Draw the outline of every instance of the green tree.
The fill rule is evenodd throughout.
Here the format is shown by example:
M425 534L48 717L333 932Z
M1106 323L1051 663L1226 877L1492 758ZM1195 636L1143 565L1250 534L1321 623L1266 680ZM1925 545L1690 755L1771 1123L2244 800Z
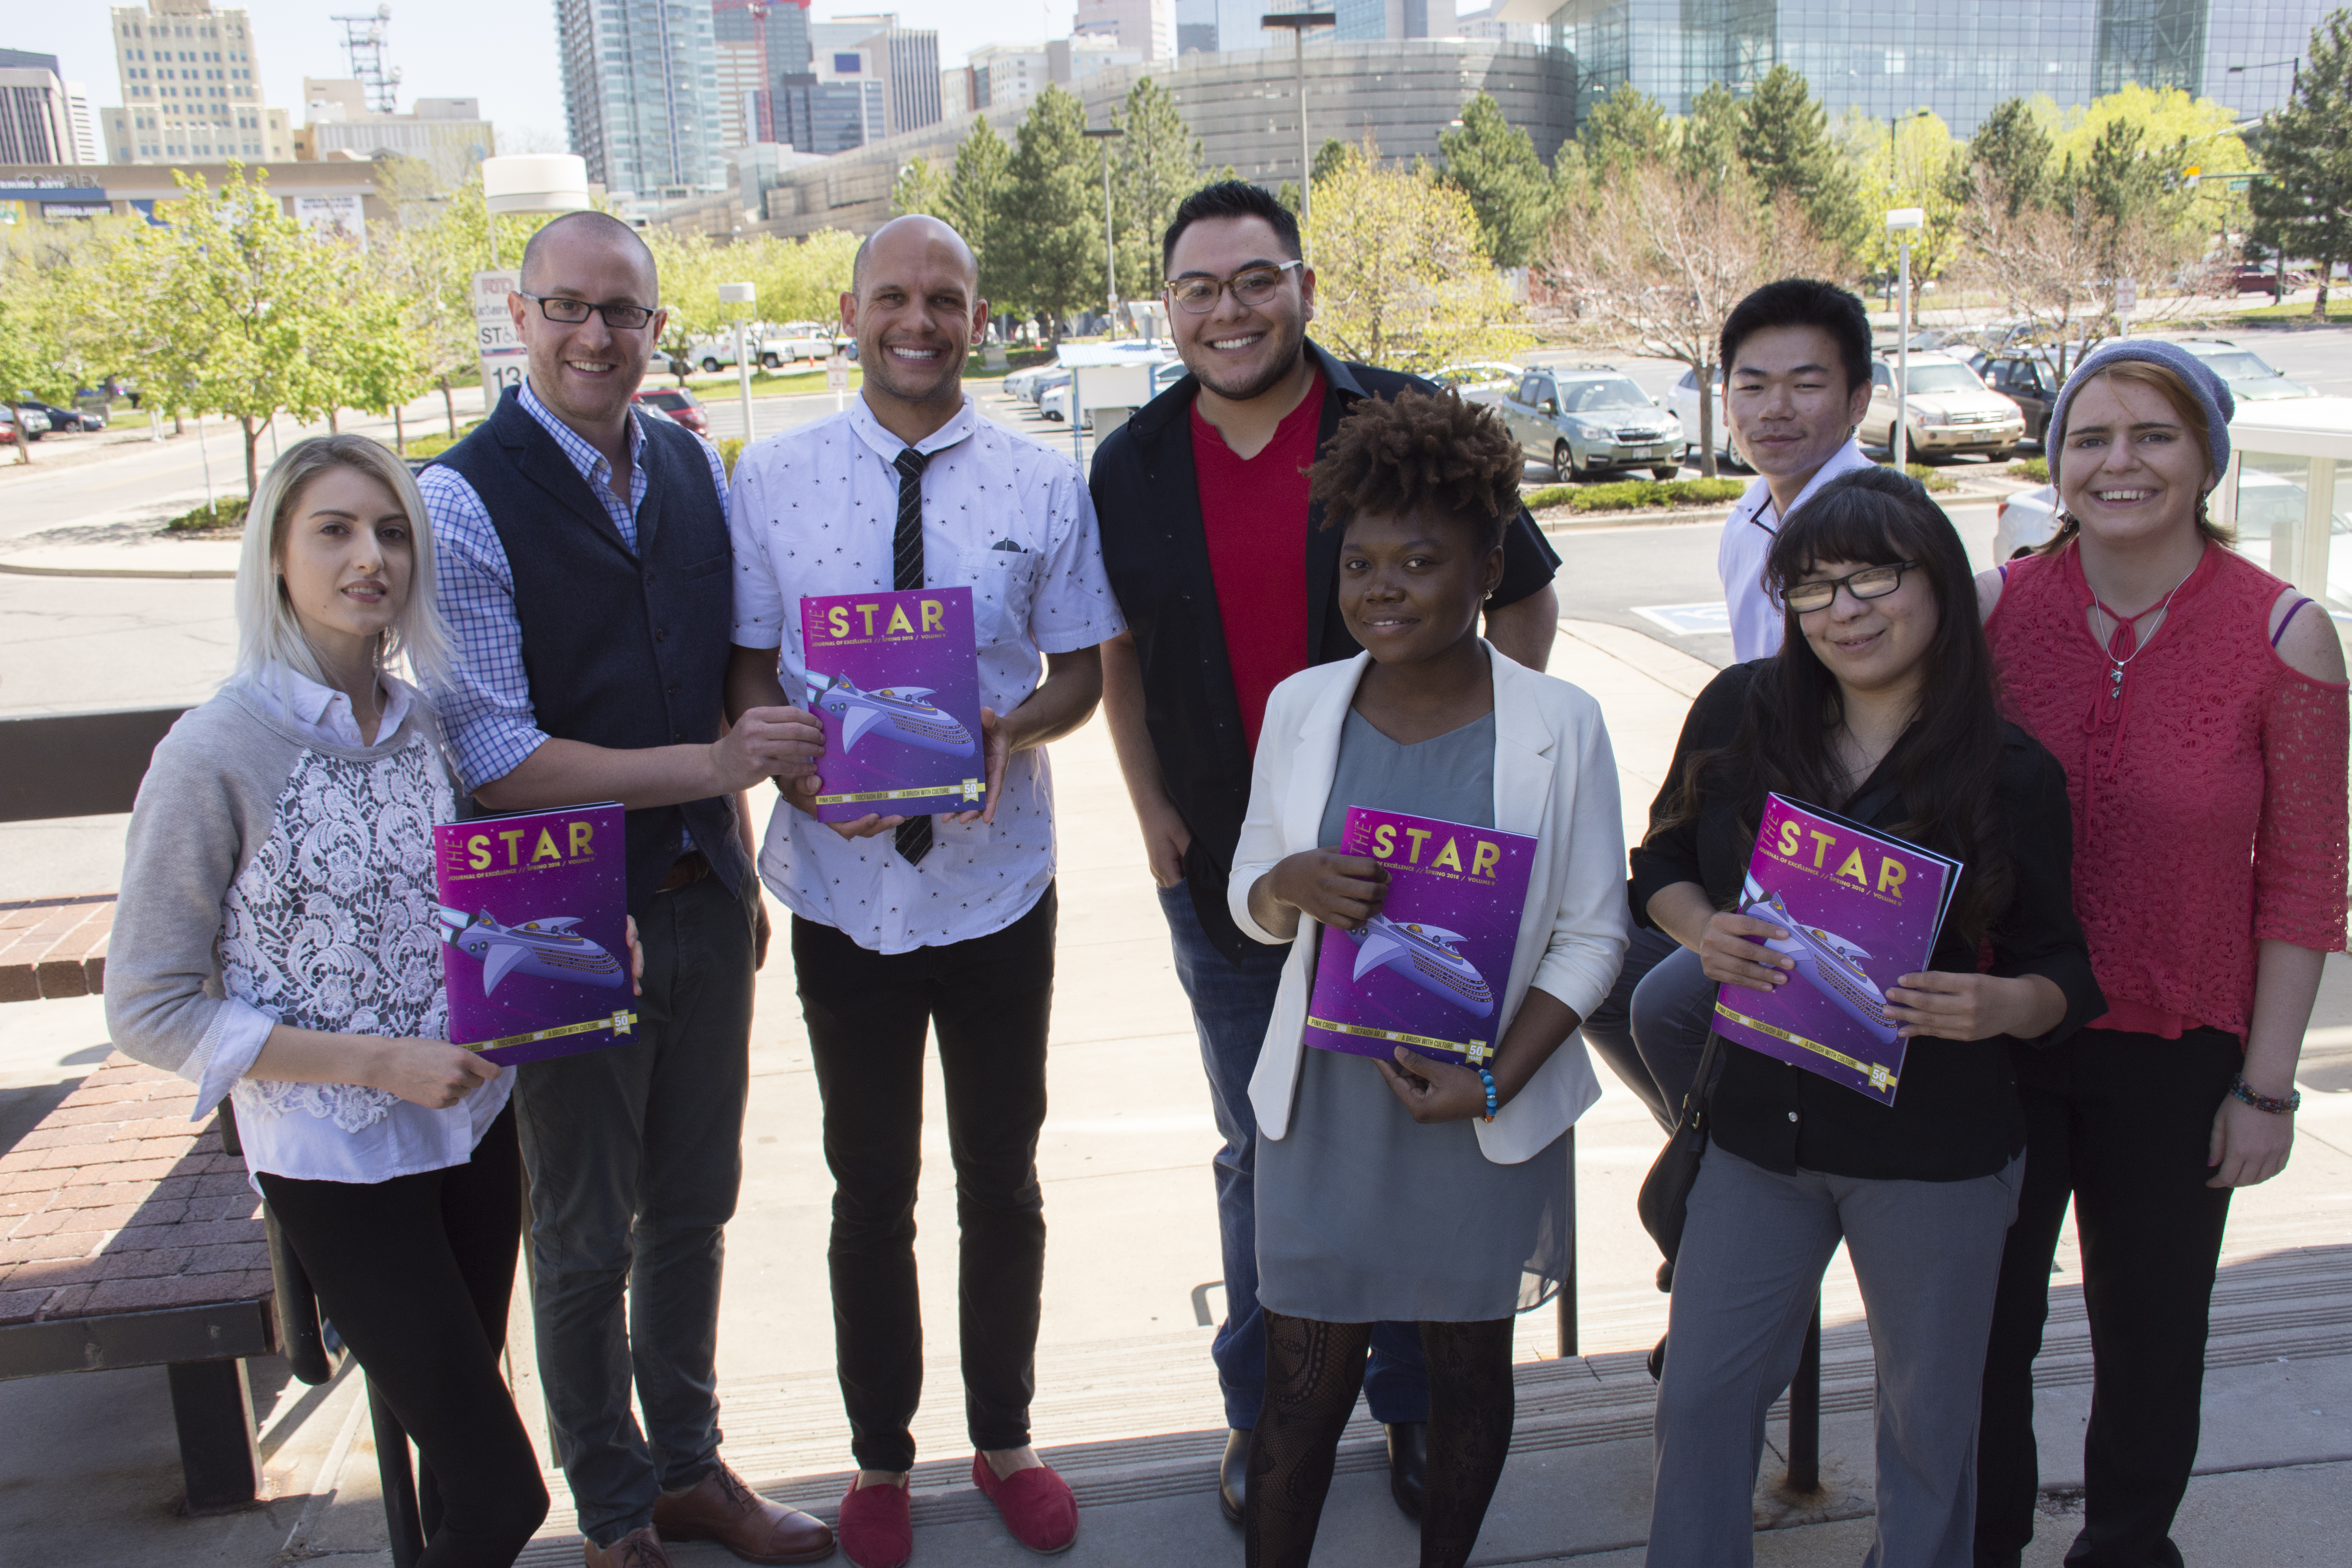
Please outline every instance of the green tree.
M1173 95L1149 77L1137 80L1122 106L1112 113L1112 124L1126 133L1114 143L1113 203L1118 235L1117 267L1121 293L1130 300L1154 297L1161 273L1160 240L1183 198L1201 186L1202 146L1180 115Z
M2254 184L2252 192L2258 231L2265 242L2291 256L2311 260L2320 279L2314 317L2326 318L2331 275L2337 262L2352 258L2352 11L2338 8L2321 20L2312 35L2310 57L2286 110L2264 116L2263 151L2273 178Z
M1916 207L1924 209L1924 226L1909 233L1913 289L1940 276L1960 249L1959 206L1949 174L1957 145L1943 120L1931 113L1900 119L1891 143L1886 121L1851 111L1840 128L1850 155L1862 171L1866 203L1886 208ZM1874 220L1865 225L1861 257L1873 272L1890 277L1897 268L1897 238Z
M1670 154L1675 145L1673 123L1659 104L1627 82L1593 107L1579 137L1585 163L1596 180L1613 178Z
M1058 84L1051 84L1033 100L1007 166L1004 210L1018 219L1006 225L1001 248L1006 252L1000 286L1016 309L1045 314L1058 340L1063 317L1102 298L1099 164L1084 134L1086 112L1078 98Z
M902 167L893 184L891 202L893 216L921 214L944 217L947 200L947 176L931 158L919 156Z
M1745 121L1740 101L1727 87L1720 82L1710 82L1692 102L1690 114L1680 122L1676 163L1684 179L1716 185L1739 167L1739 148Z
M1318 184L1360 154L1360 149L1354 144L1343 142L1337 137L1328 137L1318 150L1310 165L1310 182Z
M1506 359L1529 343L1521 310L1482 251L1476 215L1466 197L1427 174L1384 168L1369 157L1349 162L1317 186L1304 238L1317 271L1317 337L1342 358L1399 369L1427 372L1466 360Z
M201 175L173 172L183 195L158 207L168 227L140 231L115 252L122 300L150 302L163 314L148 363L169 395L197 413L217 413L236 421L244 436L248 494L257 477L257 444L264 426L279 411L305 420L321 418L334 407L341 386L335 355L317 351L346 328L336 310L348 292L343 275L364 262L344 246L319 237L289 214L267 187L266 174L232 160L217 194Z
M1495 99L1482 89L1463 105L1460 129L1443 132L1438 135L1445 184L1465 196L1477 218L1482 249L1494 266L1505 268L1523 267L1550 218L1550 181L1527 130L1508 124Z
M976 258L982 298L992 298L1003 260L1004 225L1001 223L1012 150L982 114L960 143L949 178L943 216L961 234Z
M1796 200L1814 231L1826 242L1849 251L1862 243L1867 221L1853 170L1829 130L1827 112L1799 72L1783 63L1775 66L1757 85L1742 107L1738 136L1738 158L1767 205L1786 194Z
M2041 204L2050 197L2054 142L2026 100L2013 96L1999 104L1969 140L1959 174L1962 184L1957 194L1963 204L1975 195L1978 182L1988 181L1997 187L2008 216L2015 216L2025 205Z
M693 345L714 338L731 325L731 316L717 297L719 282L748 280L733 277L739 264L715 248L706 234L683 232L663 226L651 226L642 233L656 260L661 307L668 312L656 356L684 364Z

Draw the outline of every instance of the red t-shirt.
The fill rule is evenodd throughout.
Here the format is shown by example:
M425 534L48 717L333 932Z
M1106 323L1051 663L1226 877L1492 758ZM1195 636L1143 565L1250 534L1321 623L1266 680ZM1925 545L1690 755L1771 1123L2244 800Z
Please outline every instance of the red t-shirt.
M1201 414L1196 402L1190 419L1204 533L1233 678L1249 748L1254 755L1270 692L1277 683L1307 666L1305 540L1309 489L1306 470L1313 463L1326 385L1318 370L1304 399L1279 425L1271 441L1254 458L1242 459Z

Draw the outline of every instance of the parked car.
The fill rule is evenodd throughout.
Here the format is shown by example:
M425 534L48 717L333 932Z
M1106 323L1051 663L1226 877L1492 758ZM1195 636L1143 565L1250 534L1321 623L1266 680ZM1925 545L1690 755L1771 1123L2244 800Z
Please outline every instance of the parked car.
M1038 411L1044 418L1065 423L1070 418L1072 390L1068 373L1063 372L1050 380L1037 398ZM1155 395L1181 378L1186 373L1181 362L1171 357L1153 366L1150 395ZM1089 414L1084 427L1092 429L1094 422Z
M1055 390L1067 388L1071 376L1069 370L1050 365L1040 368L1028 383L1028 395L1024 399L1036 407L1041 416L1050 418L1066 417L1066 412L1057 413L1048 409L1045 395Z
M803 361L821 363L847 345L854 346L854 340L843 338L821 323L788 323L780 331L761 337L758 354L762 367L772 370Z
M38 440L53 428L44 405L37 403L24 402L16 405L10 410L16 427L27 440Z
M2059 375L2055 359L2048 351L2027 350L1999 353L1982 351L1969 357L1967 363L1992 390L2016 403L2024 419L2024 438L2041 444L2063 376Z
M692 391L682 388L645 387L634 394L633 400L641 410L649 406L667 415L675 422L698 434L708 436L709 421L702 404Z
M2205 363L2227 384L2239 403L2318 396L2315 389L2288 378L2252 352L2223 338L2196 338L2180 340L2179 345Z
M15 446L18 438L15 409L0 405L0 444Z
M2236 513L2237 552L2266 570L2273 570L2271 542L2279 527L2298 524L2306 514L2307 494L2302 483L2259 468L2241 467ZM1998 505L1991 556L2002 563L2051 539L2058 531L2055 485L2045 485L2014 493ZM2327 573L2327 595L2339 604L2352 603L2352 497L2346 497L2332 513Z
M1466 394L1475 389L1504 388L1516 385L1527 373L1525 367L1503 362L1472 362L1443 368L1427 377L1439 385Z
M36 400L24 403L20 406L36 409L47 417L49 430L58 433L78 433L105 429L106 424L102 411L93 418L86 418L82 410L52 405Z
M731 334L726 338L691 345L683 356L671 356L667 363L669 374L682 377L696 368L711 374L734 366L737 363Z
M1055 361L1009 373L1002 383L1007 394L1031 405L1040 405L1041 394L1055 385L1066 384L1067 371L1060 364L1058 355ZM1131 339L1097 345L1160 363L1176 363L1178 356L1172 343L1164 338L1150 341Z
M1964 453L1984 453L1999 460L2011 457L2024 436L2025 420L2018 404L1990 389L1966 363L1951 355L1932 353L1910 355L1906 425L1908 450L1922 459ZM1871 401L1857 433L1864 445L1891 449L1896 410L1896 366L1883 357L1873 363Z
M1557 479L1586 479L1600 472L1642 467L1662 480L1675 477L1686 444L1682 423L1612 365L1575 365L1532 369L1516 387L1480 398L1490 403L1527 455L1551 465Z
M1697 466L1700 414L1696 371L1687 368L1668 391L1664 405L1676 417L1686 437L1682 458L1692 466ZM1726 413L1723 395L1723 370L1719 364L1713 371L1714 405L1711 433L1719 466L1745 467L1737 449Z

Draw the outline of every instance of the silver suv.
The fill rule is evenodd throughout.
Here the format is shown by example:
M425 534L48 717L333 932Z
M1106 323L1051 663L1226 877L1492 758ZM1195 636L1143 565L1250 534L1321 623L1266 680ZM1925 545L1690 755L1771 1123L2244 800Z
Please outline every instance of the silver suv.
M1646 468L1661 481L1675 477L1686 444L1682 424L1612 365L1537 368L1524 376L1517 385L1492 395L1491 404L1528 456L1550 464L1558 479L1585 479L1601 470Z

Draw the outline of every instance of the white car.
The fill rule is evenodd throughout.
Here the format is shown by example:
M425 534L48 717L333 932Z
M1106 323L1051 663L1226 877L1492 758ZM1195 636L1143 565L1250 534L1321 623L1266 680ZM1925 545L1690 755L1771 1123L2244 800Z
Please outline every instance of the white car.
M1668 391L1664 404L1676 417L1685 437L1685 461L1694 466L1697 465L1700 411L1696 371L1687 368ZM1715 367L1712 438L1719 463L1744 467L1736 448L1724 408L1722 366Z
M2018 403L1991 390L1964 361L1948 353L1928 353L1910 354L1907 371L1909 396L1904 409L1908 455L1920 459L1963 452L1983 453L1997 460L2007 460L2025 434L2025 421ZM1896 365L1882 357L1873 362L1871 402L1856 434L1863 446L1891 449L1896 410Z
M1037 395L1036 403L1040 415L1049 420L1066 423L1071 415L1071 384L1066 373L1062 373L1060 379L1050 384ZM1181 363L1171 357L1154 365L1150 392L1153 396L1180 379L1185 373ZM1085 428L1093 428L1093 420L1089 415L1085 423Z
M2237 552L2265 570L2275 571L2272 558L2272 540L2278 526L2298 522L2305 513L2306 491L2296 480L2256 468L2242 467L2237 501ZM1991 558L2003 563L2052 539L2058 531L2056 491L2053 484L2014 493L1998 505ZM2331 519L2326 594L2338 605L2352 604L2352 497Z

